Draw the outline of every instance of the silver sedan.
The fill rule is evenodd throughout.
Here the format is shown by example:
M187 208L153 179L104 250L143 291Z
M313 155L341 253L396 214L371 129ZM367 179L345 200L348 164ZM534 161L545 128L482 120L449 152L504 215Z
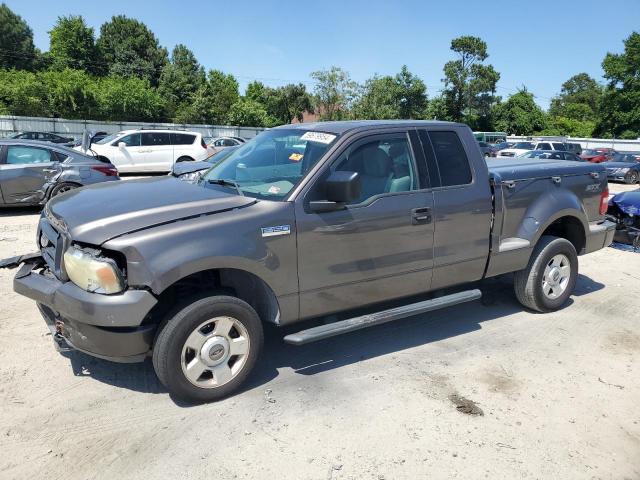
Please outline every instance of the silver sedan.
M72 189L95 183L119 180L118 171L111 163L105 163L67 147L35 141L3 139L0 143L0 206L42 205L51 198Z

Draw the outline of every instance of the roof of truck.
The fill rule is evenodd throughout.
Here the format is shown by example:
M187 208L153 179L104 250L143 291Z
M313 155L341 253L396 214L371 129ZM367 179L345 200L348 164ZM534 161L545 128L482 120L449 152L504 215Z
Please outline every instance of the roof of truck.
M453 122L416 120L355 120L351 121L331 121L293 124L283 125L276 128L298 129L307 131L309 130L337 134L341 134L347 131L358 129L363 130L376 128L386 126L411 126L416 127L434 125L464 126L462 124Z

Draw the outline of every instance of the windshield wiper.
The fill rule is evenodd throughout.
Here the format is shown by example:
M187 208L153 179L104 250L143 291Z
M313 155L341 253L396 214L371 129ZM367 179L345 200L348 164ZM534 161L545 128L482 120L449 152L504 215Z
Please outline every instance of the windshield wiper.
M232 180L224 179L209 179L206 181L210 184L213 184L225 186L231 186L235 188L237 192L240 196L244 196L244 194L240 187L238 183Z

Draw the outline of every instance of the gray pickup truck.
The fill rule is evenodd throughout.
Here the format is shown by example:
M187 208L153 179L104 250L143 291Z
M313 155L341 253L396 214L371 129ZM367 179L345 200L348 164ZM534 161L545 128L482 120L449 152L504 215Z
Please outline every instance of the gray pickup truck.
M211 401L229 394L240 386L257 363L263 344L263 324L289 325L309 319L332 318L286 336L285 342L301 344L479 298L479 289L446 291L451 287L515 271L515 295L525 307L542 313L562 308L574 288L578 274L578 256L600 249L611 242L615 225L605 220L608 192L604 165L518 158L485 161L469 127L457 123L408 121L358 121L289 125L265 131L207 171L196 185L169 177L142 179L81 188L52 199L44 208L38 230L39 252L3 261L5 267L21 266L13 281L15 291L36 301L60 348L73 348L111 361L132 362L151 357L159 379L173 395L192 401Z

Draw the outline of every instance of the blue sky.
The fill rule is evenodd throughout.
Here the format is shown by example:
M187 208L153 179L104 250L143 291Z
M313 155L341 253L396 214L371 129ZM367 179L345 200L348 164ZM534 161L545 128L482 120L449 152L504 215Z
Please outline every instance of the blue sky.
M33 30L37 48L47 51L49 43L48 32L59 15L80 14L98 33L100 25L113 15L122 14L144 21L169 51L177 43L185 43L207 69L214 68L236 75L242 88L254 78L273 86L289 82L304 82L311 88L310 72L336 65L348 70L354 80L361 82L374 74L395 74L404 63L427 83L429 96L434 96L441 87L442 66L454 56L449 49L451 38L462 35L476 35L487 41L490 56L488 60L501 73L498 94L506 97L524 85L535 94L539 104L546 108L564 81L574 74L584 71L602 81L601 61L606 53L623 51L622 41L635 29L640 31L640 0L610 0L606 2L589 0L485 1L333 1L216 1L112 0L108 2L73 0L54 2L43 0L5 0L8 6L26 20Z

